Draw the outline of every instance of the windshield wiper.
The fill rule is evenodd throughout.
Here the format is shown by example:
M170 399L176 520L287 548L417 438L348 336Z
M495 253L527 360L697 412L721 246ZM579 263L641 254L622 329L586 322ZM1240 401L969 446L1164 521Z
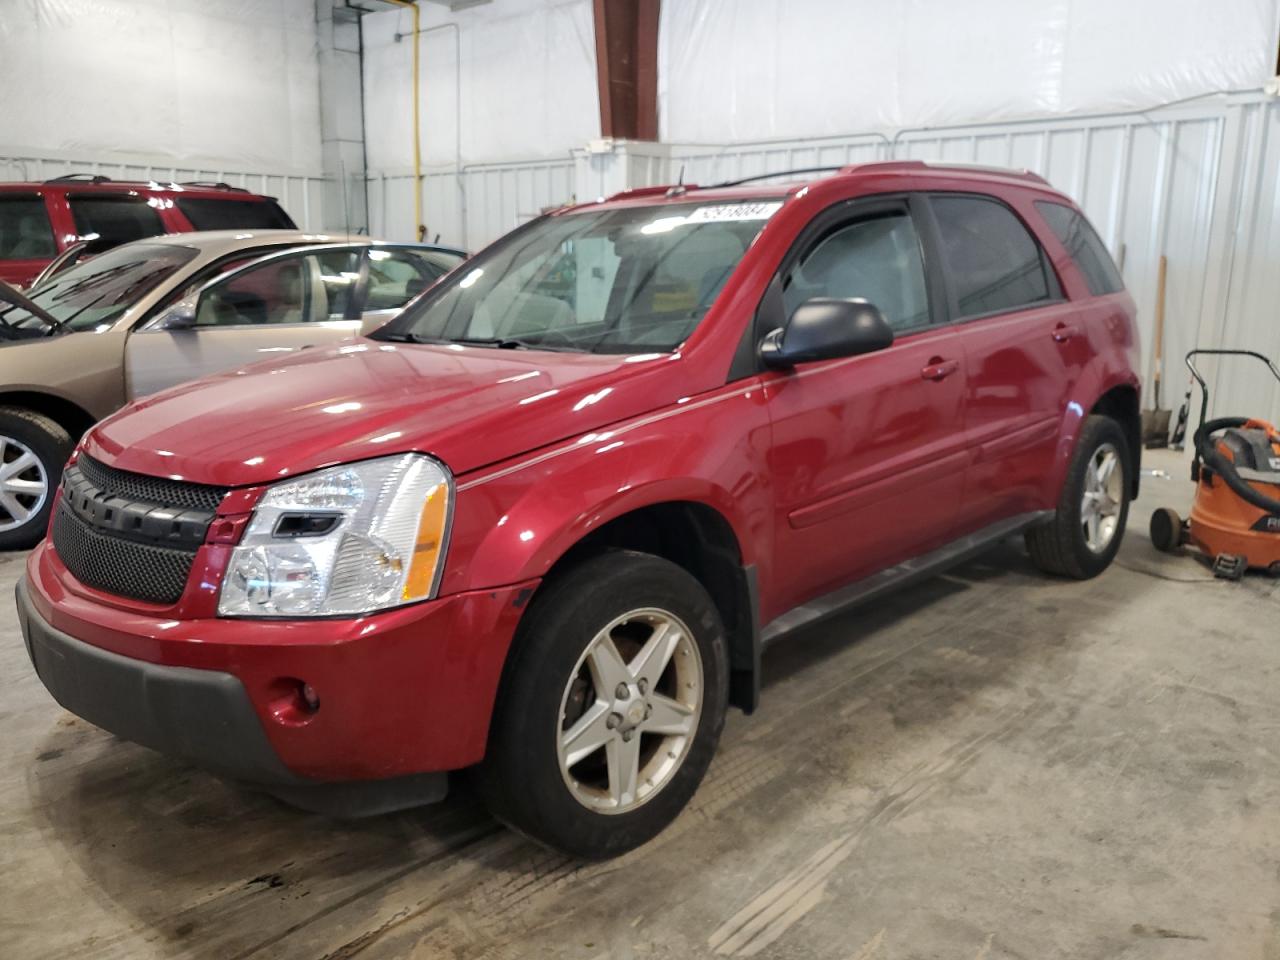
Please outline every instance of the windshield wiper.
M0 302L7 303L26 311L49 326L51 334L59 332L66 326L65 321L60 320L36 304L7 282L0 281ZM3 324L11 330L17 329L15 325L4 319Z
M408 332L382 333L377 339L418 344L437 345L460 344L458 345L490 347L498 349L517 349L540 350L559 352L587 352L580 348L569 345L549 344L515 338L491 337L434 337Z

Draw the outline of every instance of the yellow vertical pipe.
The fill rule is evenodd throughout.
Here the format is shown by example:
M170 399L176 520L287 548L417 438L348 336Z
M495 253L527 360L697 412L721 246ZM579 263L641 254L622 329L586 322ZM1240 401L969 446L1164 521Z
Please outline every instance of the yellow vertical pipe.
M414 179L414 191L416 234L420 242L425 238L426 228L423 217L420 130L420 85L419 81L420 59L419 49L420 41L420 12L416 2L408 0L388 0L392 3L412 9L412 35L413 41L412 64L412 112Z

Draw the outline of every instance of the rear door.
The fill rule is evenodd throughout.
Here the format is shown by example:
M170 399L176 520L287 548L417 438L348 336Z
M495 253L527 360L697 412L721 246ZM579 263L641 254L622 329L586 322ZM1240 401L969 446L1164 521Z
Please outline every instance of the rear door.
M967 368L964 430L972 458L956 533L963 534L1016 515L1044 507L1044 479L1052 470L1071 384L1079 378L1088 352L1071 303L1064 299L1059 281L1037 239L1016 210L998 198L976 194L931 194L929 201L947 282L947 293Z
M878 306L896 332L895 343L885 350L856 357L803 364L790 371L764 374L773 426L770 466L776 487L775 543L779 609L787 609L903 560L945 544L950 536L963 485L965 457L961 415L966 381L962 350L945 318L940 288L926 270L930 250L917 226L916 203L905 197L854 201L817 216L785 260L769 296L781 297L780 315L788 316L809 297L865 298Z
M28 193L0 192L0 280L23 286L28 285L57 254L57 244L45 199L39 192Z
M359 333L361 326L354 295L359 276L359 247L342 247L276 254L241 267L203 287L195 303L195 324L186 329L142 329L131 334L126 349L127 384L132 399L182 382L263 359L337 341Z

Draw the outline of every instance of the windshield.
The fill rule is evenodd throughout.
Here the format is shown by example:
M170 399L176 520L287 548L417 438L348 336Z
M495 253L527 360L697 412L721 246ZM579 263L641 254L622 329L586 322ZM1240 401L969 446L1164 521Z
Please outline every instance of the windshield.
M377 338L610 353L671 351L687 339L707 311L767 219L782 205L780 200L766 202L668 205L581 212L545 218L519 231L472 260L377 334Z
M167 244L131 243L86 260L54 276L27 294L30 300L61 322L60 330L83 331L111 324L125 311L194 257L197 251L190 247ZM48 323L23 308L0 303L0 322L23 332L48 331Z

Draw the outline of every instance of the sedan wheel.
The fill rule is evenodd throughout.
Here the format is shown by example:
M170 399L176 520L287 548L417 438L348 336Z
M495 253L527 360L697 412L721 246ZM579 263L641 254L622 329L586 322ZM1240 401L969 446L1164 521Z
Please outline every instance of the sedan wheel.
M44 466L37 455L26 445L13 437L0 436L0 533L17 529L30 522L33 517L41 512L49 496L49 480Z

